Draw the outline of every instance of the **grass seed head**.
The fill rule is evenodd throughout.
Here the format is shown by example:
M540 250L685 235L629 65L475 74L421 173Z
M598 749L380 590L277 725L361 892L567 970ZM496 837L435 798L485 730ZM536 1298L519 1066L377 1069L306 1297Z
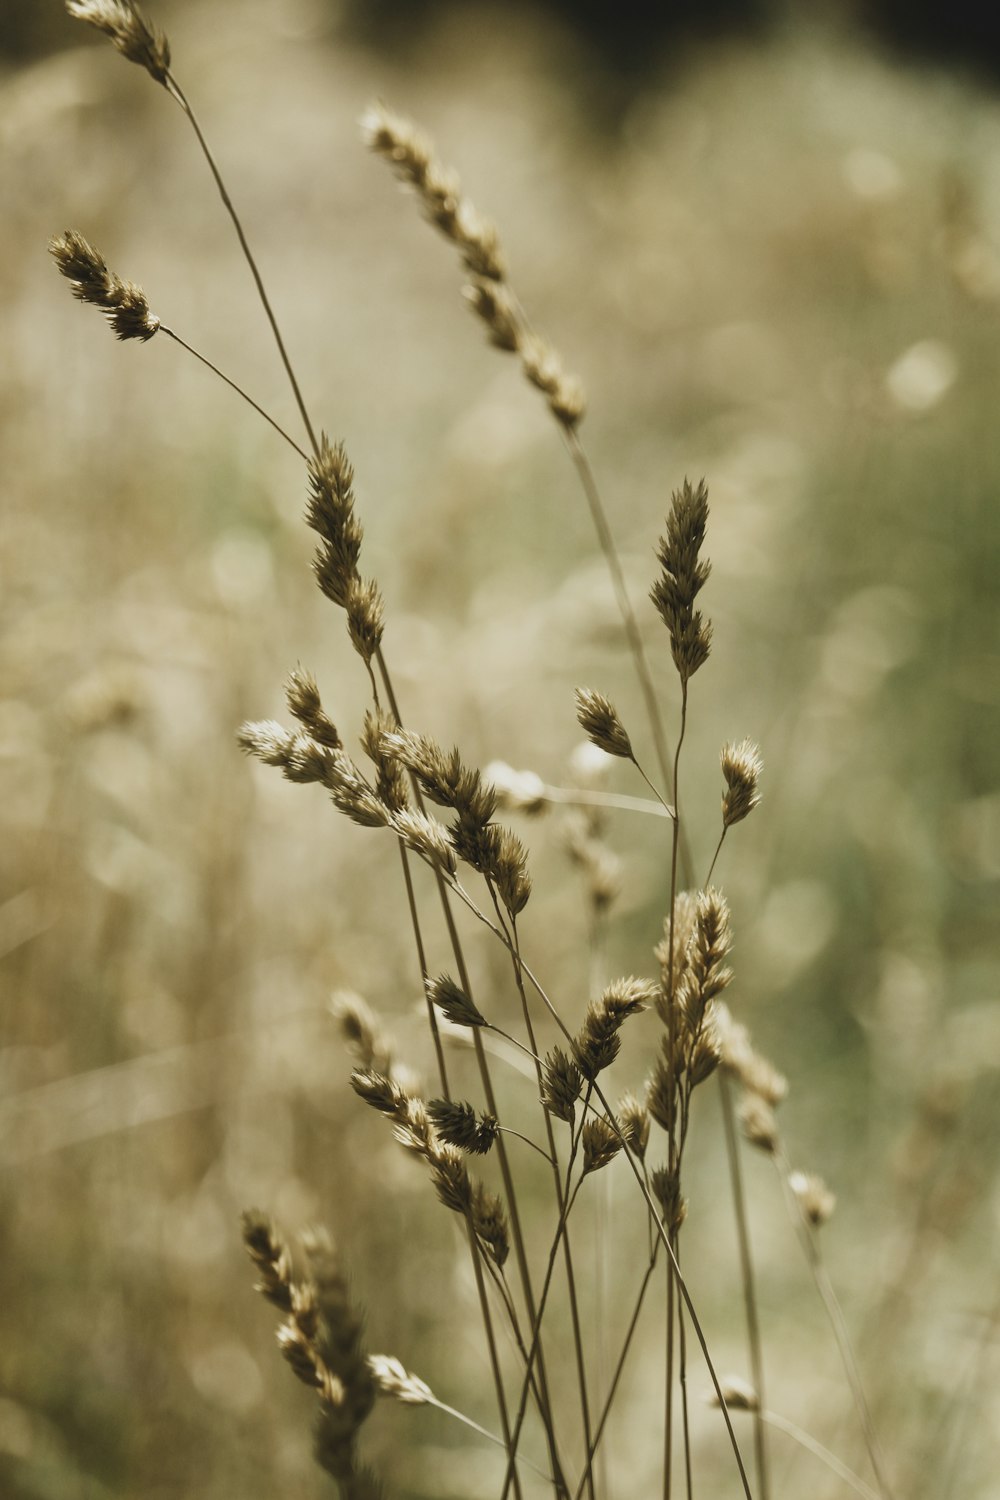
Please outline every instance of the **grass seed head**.
M244 1244L260 1276L255 1289L283 1311L291 1312L292 1256L290 1247L271 1217L257 1209L245 1211L242 1217L242 1233Z
M301 668L296 668L290 675L286 685L286 698L290 712L298 720L317 743L333 749L342 748L342 742L336 727L324 711L317 683L312 674Z
M341 990L331 996L330 1013L338 1024L345 1042L363 1072L379 1074L387 1078L392 1077L393 1065L392 1049L379 1024L377 1017L361 996L349 991Z
M723 827L727 828L747 817L760 803L759 781L763 766L758 747L747 738L737 743L730 743L724 746L720 758L721 766L726 785L722 798L722 813Z
M664 1225L670 1235L676 1233L684 1223L687 1213L687 1203L681 1193L679 1172L665 1167L654 1169L650 1180L653 1193L661 1207Z
M799 1171L793 1171L789 1177L789 1185L794 1193L804 1217L814 1227L819 1227L830 1219L836 1207L836 1197L820 1176Z
M759 1409L759 1402L755 1390L749 1383L737 1376L728 1376L720 1381L722 1396L728 1409L755 1412ZM713 1390L705 1397L709 1405L719 1406L719 1397L717 1391Z
M603 695L589 688L576 688L577 720L593 744L607 754L632 761L634 757L629 737L613 704Z
M651 1126L649 1112L632 1094L626 1093L620 1101L617 1110L617 1117L629 1148L640 1161L644 1161L648 1144Z
M157 82L165 84L168 77L170 61L170 49L165 35L151 27L132 0L66 0L66 10L71 17L88 23L109 37L116 49L129 60L144 67Z
M599 1170L610 1163L622 1148L621 1138L612 1125L604 1117L592 1115L584 1123L581 1133L583 1152L583 1175Z
M668 631L673 660L684 685L709 656L712 628L694 607L694 601L710 574L710 563L698 557L706 529L708 510L707 488L703 480L694 489L686 479L682 488L674 493L665 536L660 538L657 555L662 571L654 583L650 595Z
M404 1404L425 1404L434 1399L432 1389L417 1376L407 1371L400 1361L392 1356L376 1354L368 1356L368 1365L379 1394L387 1396Z
M77 299L98 307L104 314L117 338L122 341L136 339L146 342L160 329L160 320L152 314L146 296L139 287L122 279L109 269L103 257L76 230L67 232L50 240L49 249L61 273L70 281L73 293Z
M446 1143L473 1154L487 1154L495 1142L499 1129L496 1117L489 1113L483 1113L478 1119L472 1105L468 1103L440 1099L428 1101L427 1112L441 1139Z
M547 1055L544 1062L542 1086L542 1102L552 1115L569 1124L573 1123L576 1103L582 1092L583 1076L575 1061L560 1048L555 1046Z
M486 1025L486 1020L467 993L448 975L443 974L432 980L427 980L426 985L427 994L430 1001L441 1009L446 1019L456 1025L466 1027L474 1027Z
M755 1094L747 1094L740 1105L739 1114L740 1125L748 1142L771 1156L776 1152L779 1142L779 1133L773 1109L767 1101Z
M472 1202L472 1221L476 1236L498 1268L502 1267L508 1258L510 1245L506 1214L501 1198L480 1183L474 1187Z

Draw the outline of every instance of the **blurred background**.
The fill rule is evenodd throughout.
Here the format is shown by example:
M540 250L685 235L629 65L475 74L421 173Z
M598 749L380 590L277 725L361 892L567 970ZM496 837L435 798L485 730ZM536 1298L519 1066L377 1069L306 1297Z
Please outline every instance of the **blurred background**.
M765 756L764 804L729 837L717 875L734 909L734 1011L791 1083L782 1123L794 1165L823 1173L839 1198L824 1240L901 1497L995 1497L1000 1413L997 1289L1000 797L1000 450L1000 25L981 6L731 0L638 13L585 3L520 6L340 0L150 0L255 246L315 420L346 441L356 467L367 566L387 596L386 650L407 721L483 765L497 758L565 787L576 773L573 687L585 682L614 698L646 763L653 760L609 585L574 476L543 404L463 309L456 259L360 141L357 118L374 96L419 119L503 237L522 302L589 391L584 439L599 475L674 733L678 706L664 636L646 597L671 488L707 476L714 655L694 682L684 780L695 862L707 865L717 836L720 744L750 734ZM313 670L345 739L355 741L367 688L338 616L312 586L300 463L263 422L166 338L118 347L93 311L74 304L44 250L51 233L76 227L147 292L154 310L295 432L295 412L247 272L184 119L159 88L53 0L0 3L2 593L0 597L0 1493L25 1500L324 1495L330 1485L309 1458L310 1396L284 1370L239 1240L239 1211L259 1205L293 1230L319 1218L333 1230L369 1315L368 1339L487 1425L496 1423L471 1288L454 1223L375 1116L353 1098L329 996L347 988L369 999L415 1072L434 1076L393 847L238 753L241 720L283 715L282 681L297 662ZM747 1162L772 1406L864 1471L864 1455L837 1358L767 1160ZM694 1119L685 1235L693 1291L721 1369L746 1374L737 1265L714 1088ZM592 982L585 893L557 813L519 822L537 887L522 924L525 950L575 1025ZM499 1460L436 1412L392 1407L372 1418L365 1447L394 1495L495 1495ZM589 1301L617 1337L644 1269L644 1228L623 1168L581 1199L577 1240ZM663 823L622 813L603 832L623 864L605 970L651 974L666 898ZM608 1439L609 1494L653 1493L659 1479L662 1358L650 1313ZM700 1365L691 1375L700 1492L731 1493L731 1467ZM836 1477L775 1436L775 1497L845 1495ZM481 1007L502 1019L516 1012L501 954L467 931ZM639 1088L658 1039L648 1015L631 1030L614 1082ZM525 1161L539 1257L552 1226L544 1179ZM501 1057L501 1101L524 1120L534 1089ZM425 891L435 972L449 958ZM619 764L606 785L641 791Z

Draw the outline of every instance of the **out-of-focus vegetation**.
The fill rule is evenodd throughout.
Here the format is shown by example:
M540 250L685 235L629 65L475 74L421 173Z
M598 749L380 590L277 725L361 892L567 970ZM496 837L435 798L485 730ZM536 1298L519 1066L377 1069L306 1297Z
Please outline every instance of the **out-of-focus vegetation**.
M639 740L641 709L587 516L545 410L463 310L452 260L359 142L355 120L375 94L422 120L505 237L521 297L589 389L585 430L639 602L670 491L686 474L709 479L714 655L692 689L688 808L705 810L699 859L715 844L721 741L751 734L765 756L764 805L728 842L719 874L734 908L737 1013L792 1083L782 1122L797 1164L824 1172L840 1201L825 1237L901 1496L987 1500L995 1491L1000 1311L996 1291L1000 788L1000 510L1000 105L947 75L897 70L846 37L791 26L766 45L721 45L651 74L612 136L571 81L572 40L553 24L461 7L430 28L403 61L364 51L312 0L175 3L157 12L255 245L312 409L354 458L368 562L387 595L387 642L407 720L483 764L496 756L562 784L577 737L571 689L582 681L609 691ZM251 1204L332 1227L370 1311L369 1343L404 1363L489 1423L488 1383L450 1220L344 1083L348 1065L326 1006L338 986L365 993L418 1069L428 1065L417 973L392 849L238 755L233 734L242 719L281 713L281 681L297 659L314 670L345 736L361 722L366 682L310 576L302 468L271 431L175 346L117 347L93 312L73 305L44 253L51 232L77 227L148 294L154 309L291 426L295 415L244 266L180 114L147 77L65 25L65 49L6 74L0 92L3 526L0 532L0 996L0 1491L27 1500L324 1493L309 1456L307 1400L281 1368L239 1244L238 1211ZM772 1406L860 1465L847 1395L766 1163L749 1164ZM740 1302L717 1122L707 1105L697 1123L689 1221L691 1281L721 1366L743 1368ZM396 1495L494 1494L495 1463L437 1414L393 1408L374 1419L367 1449ZM524 824L537 886L522 935L572 1012L589 985L583 904L554 819ZM608 971L650 971L665 898L662 825L623 818L608 834L626 864ZM650 1493L658 1468L659 1358L654 1334L635 1360L610 1443L622 1493ZM841 1492L791 1448L778 1450L778 1494ZM728 1472L714 1414L696 1412L704 1494ZM481 984L509 1004L501 956L469 934ZM644 1076L640 1022L619 1065L622 1085ZM630 1305L617 1258L610 1317ZM610 1218L626 1219L629 1185L614 1183ZM654 611L642 606L651 651L664 649Z

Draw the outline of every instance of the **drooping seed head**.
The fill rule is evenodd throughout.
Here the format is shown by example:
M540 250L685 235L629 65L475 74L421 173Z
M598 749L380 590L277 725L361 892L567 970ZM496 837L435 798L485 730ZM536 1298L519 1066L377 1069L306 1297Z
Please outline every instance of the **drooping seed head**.
M478 1119L472 1105L466 1102L437 1099L428 1102L427 1113L443 1142L474 1154L487 1154L495 1142L499 1128L495 1116L484 1112Z
M66 0L66 10L71 17L88 23L109 37L116 49L129 60L144 67L157 82L166 84L170 61L169 43L163 33L151 27L132 0Z
M509 352L516 352L520 346L521 336L520 321L515 300L506 284L486 277L476 278L464 288L464 295L469 306L485 323L489 332L490 342L496 347Z
M472 1204L472 1221L476 1236L498 1268L503 1266L509 1255L510 1243L506 1215L502 1200L497 1194L490 1191L482 1183L477 1183L473 1191Z
M777 1149L779 1141L777 1122L772 1108L765 1100L754 1094L747 1094L741 1104L739 1111L740 1124L747 1141L769 1155L773 1155Z
M384 604L380 590L374 581L354 578L347 585L345 601L349 633L352 644L368 667L380 648L384 628Z
M582 384L576 377L566 373L559 356L551 346L534 334L522 334L519 344L523 370L528 381L546 395L550 409L564 427L574 429L585 414L586 398Z
M433 1392L425 1382L415 1375L407 1371L400 1361L392 1356L376 1354L368 1356L368 1366L379 1393L405 1404L424 1404L433 1399Z
M629 1148L640 1161L644 1161L650 1134L650 1116L648 1111L631 1093L627 1093L620 1100L617 1109L617 1116L621 1129Z
M392 1077L392 1049L374 1013L361 996L349 991L341 990L332 994L329 1005L330 1013L339 1026L342 1037L363 1072L380 1074L385 1077Z
M620 1046L619 1030L627 1018L644 1010L655 997L655 987L648 981L631 976L613 981L606 987L601 997L588 1006L583 1025L574 1042L574 1053L577 1065L585 1078L592 1081L616 1059Z
M456 856L445 826L421 813L410 809L403 809L392 814L390 820L391 826L405 845L442 873L453 877L457 870Z
M687 1203L681 1192L679 1173L676 1169L672 1171L664 1166L653 1171L650 1181L653 1193L661 1207L664 1225L669 1234L676 1233L682 1226L687 1214Z
M542 1102L551 1114L569 1124L573 1123L576 1103L581 1095L583 1084L583 1076L577 1064L560 1047L555 1047L547 1054L544 1062L542 1088Z
M354 510L354 472L342 443L331 444L325 433L321 435L319 453L310 458L308 464L309 488L306 515L306 522L322 539L313 560L313 568L321 591L337 605L346 609L354 585L360 582L358 568L363 532Z
M242 1232L244 1244L261 1278L254 1288L275 1305L287 1313L292 1308L292 1258L290 1246L270 1216L256 1209L244 1212L242 1219Z
M441 974L435 980L427 979L426 986L428 999L441 1009L446 1019L456 1025L466 1027L478 1027L486 1024L485 1018L465 991L449 975Z
M793 1171L788 1178L789 1185L797 1200L804 1217L813 1227L818 1227L830 1220L836 1205L836 1197L820 1176L799 1171Z
M378 102L368 107L361 121L363 138L370 148L392 164L399 176L414 187L427 217L459 250L464 264L475 277L500 282L506 278L506 265L497 230L464 198L458 176L439 161L428 138L409 121Z
M592 1115L584 1123L581 1133L583 1152L583 1175L599 1170L611 1162L622 1148L621 1138L610 1123L601 1116Z
M494 761L487 765L483 773L484 780L493 789L498 807L508 811L518 811L530 816L539 815L547 811L550 805L545 784L537 773L529 770L517 771L504 762Z
M726 744L721 753L721 766L726 785L722 798L722 813L723 827L727 828L747 817L760 802L759 780L763 767L758 747L746 738L739 742Z
M49 249L60 271L71 283L73 294L77 299L98 307L102 311L116 336L122 341L133 339L148 341L159 329L160 321L151 311L145 295L139 287L122 279L109 269L102 255L96 250L76 231L67 232L50 240Z
M728 1409L754 1412L759 1409L759 1402L755 1390L749 1383L737 1376L727 1376L720 1381L722 1396ZM719 1394L713 1389L706 1396L708 1405L719 1406Z
M303 726L317 743L333 749L342 748L342 742L336 727L324 711L317 683L313 675L303 668L297 668L290 675L286 685L286 698L290 712Z
M400 1085L388 1076L373 1069L357 1069L352 1072L350 1081L353 1089L362 1099L381 1113L396 1119L404 1117L406 1113L409 1097Z
M613 704L603 695L589 688L576 688L575 692L577 720L593 744L607 754L630 760L634 757L629 737Z

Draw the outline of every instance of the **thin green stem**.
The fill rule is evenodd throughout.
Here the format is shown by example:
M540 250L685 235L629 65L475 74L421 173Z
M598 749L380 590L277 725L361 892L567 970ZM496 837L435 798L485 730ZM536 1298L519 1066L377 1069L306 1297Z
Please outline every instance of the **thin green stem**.
M538 1059L537 1045L520 963L520 949L516 920L512 917L510 930L511 944L510 950L515 981L522 1006L523 1019L531 1050L536 1059L536 1080L548 1141L557 1209L562 1217L565 1205L558 1164L556 1142L551 1114L545 1102L542 1067ZM585 1441L589 1450L591 1439L591 1425L581 1322L568 1223L563 1232L563 1254L572 1325L575 1359ZM490 890L500 925L505 926L491 884ZM595 1500L592 1477L588 1482L589 1500Z
M571 1193L569 1187L579 1138L578 1134L574 1139L567 1168L565 1191L563 1195L563 1206L549 1253L538 1303L538 1310L533 1326L532 1339L528 1351L526 1369L512 1433L512 1446L509 1452L508 1465L501 1500L505 1500L513 1476L518 1442L525 1415L530 1376L540 1342L542 1321L552 1281L559 1246L571 1211L583 1181L582 1176Z
M729 1080L724 1070L719 1068L718 1077L731 1190L734 1208L751 1368L757 1407L754 1414L755 1460L758 1491L758 1500L769 1500L770 1493L766 1436L762 1409L766 1401L763 1355L754 1272L735 1112Z
M710 884L713 873L726 836L728 825L724 825L717 844L704 884L706 888Z
M683 1308L679 1308L679 1365L678 1376L681 1395L683 1443L686 1494L687 1500L693 1500L693 1485L689 1412L689 1400L687 1380L687 1342L685 1321ZM678 1261L680 1256L678 1236Z
M542 1147L520 1132L510 1127L502 1126L498 1126L498 1130L502 1133L520 1140L533 1149L547 1162L551 1165L553 1164L553 1158Z
M161 323L158 332L168 337L198 360L237 394L267 422L304 461L308 461L308 455L268 412L253 399L238 383L233 380L211 361L167 326Z
M564 788L545 785L541 794L544 800L561 805L606 808L634 812L659 817L673 817L673 811L656 792L656 801L630 795L586 789Z
M567 448L584 492L601 549L608 569L636 675L640 685L659 769L665 784L669 784L670 753L642 637L629 595L620 559L594 472L578 432L560 424ZM690 879L693 868L685 835L682 839L682 864L686 879Z
M665 816L676 822L676 809L667 802L633 754L630 760L642 779L649 788L657 802L663 810Z
M319 456L319 445L305 403L260 273L240 220L196 115L176 79L168 71L165 86L183 111L192 127L238 238L245 259L250 270L297 404L314 455Z
M621 1144L623 1154L644 1198L656 1231L672 1264L680 1293L688 1310L723 1417L746 1499L753 1500L745 1467L719 1377L710 1353L703 1327L675 1257L671 1243L656 1203L630 1146L619 1126L607 1098L598 1084L594 1083L593 1090ZM537 976L521 956L521 968L565 1039L572 1045L573 1037ZM452 878L449 886L479 921L489 929L504 946L510 947L507 935L484 914L457 880Z
M657 759L663 778L667 783L670 756L656 693L637 620L630 599L620 559L594 472L577 431L560 424L570 456L579 478L588 506L601 550L605 559L644 701Z
M505 1447L504 1439L493 1433L459 1410L443 1402L433 1395L423 1397L421 1402L412 1404L428 1405L455 1419L495 1445ZM518 1462L523 1466L551 1483L551 1476L525 1457L518 1455Z
M587 1457L588 1469L592 1464L600 1444L613 1404L631 1345L638 1323L647 1290L656 1265L660 1244L658 1239L654 1244L649 1263L644 1275L619 1357L616 1363L609 1388ZM585 1479L585 1474L581 1478L572 1500L581 1500Z
M866 1500L879 1500L878 1494L845 1464L807 1432L789 1420L773 1412L765 1410L759 1413L762 1422L785 1434L827 1466Z
M529 1325L535 1328L537 1320L536 1306L513 1178L504 1140L500 1135L495 1145L506 1198L515 1253ZM546 1433L557 1495L565 1496L567 1492L557 1451L550 1395L542 1347L539 1340L537 1352L538 1379L543 1399L542 1418ZM472 995L472 985L448 896L449 888L440 869L435 868L436 881L454 957L459 973L459 980L466 994ZM495 1116L499 1115L484 1048L478 1027L473 1029L473 1043L487 1108Z
M868 1403L846 1321L825 1265L816 1231L806 1220L798 1200L790 1184L790 1165L780 1145L772 1156L784 1191L789 1212L796 1226L808 1264L831 1326L858 1415L882 1500L893 1500L893 1493L886 1474L885 1463Z
M667 1002L668 1012L668 1053L671 1069L668 1103L668 1169L672 1178L679 1178L679 1154L677 1140L676 1102L677 1091L674 1062L677 1055L677 1022L674 979L675 965L676 908L681 823L679 795L679 761L685 735L687 718L687 679L682 676L682 700L680 729L674 756L670 785L675 813L672 830L668 930ZM669 1500L672 1480L674 1319L675 1309L674 1270L677 1264L671 1228L671 1263L667 1269L667 1309L665 1343L665 1388L663 1500Z

